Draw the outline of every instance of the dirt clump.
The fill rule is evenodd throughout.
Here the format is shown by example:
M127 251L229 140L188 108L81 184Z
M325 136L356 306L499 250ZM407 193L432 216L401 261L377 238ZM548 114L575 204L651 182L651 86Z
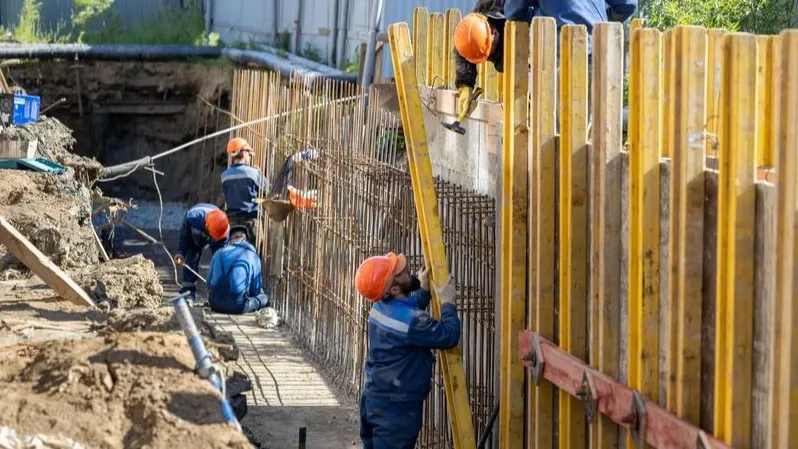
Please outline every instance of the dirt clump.
M78 183L68 173L57 175L11 170L0 170L0 179L4 179L0 186L0 215L4 216L16 229L26 237L45 255L61 268L81 268L98 262L98 251L95 245L91 220L91 192L84 186ZM16 259L6 253L6 249L0 246L0 271L10 268L27 271Z
M21 348L16 357L0 360L0 394L4 405L0 410L0 426L8 426L23 434L62 435L88 447L99 448L145 447L158 448L188 447L205 448L251 448L245 436L226 424L221 412L219 391L193 373L194 359L182 335L143 333L124 333L103 338L92 338L76 341L45 342Z
M160 306L163 298L163 288L159 280L159 276L152 261L139 255L123 259L115 259L73 272L72 277L92 298L97 303L110 302L112 307L125 309L142 308L152 309Z

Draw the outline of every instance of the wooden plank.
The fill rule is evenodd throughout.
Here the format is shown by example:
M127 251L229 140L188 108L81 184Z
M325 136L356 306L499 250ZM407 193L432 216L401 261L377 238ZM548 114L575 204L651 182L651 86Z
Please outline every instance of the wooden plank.
M777 127L773 125L778 115L777 110L774 106L774 94L778 90L774 88L776 83L774 76L772 61L775 57L777 36L764 36L757 36L757 98L756 107L757 115L762 124L757 131L757 142L756 153L758 166L773 167L775 163L776 138L773 134Z
M587 188L588 184L588 160L587 127L588 106L587 91L588 86L587 69L587 27L567 25L561 28L560 103L560 193L559 206L560 243L559 262L560 269L559 290L559 342L562 349L583 360L587 360L588 350L587 336L589 299L588 295L589 233ZM579 400L561 391L559 415L559 446L577 449L586 445L586 420L583 406Z
M445 19L445 28L444 33L446 41L444 46L445 56L444 66L445 86L448 89L455 89L456 67L456 57L454 43L454 33L457 25L461 19L461 11L458 9L447 9Z
M707 75L706 105L707 111L706 132L709 137L705 142L705 152L707 156L717 157L717 136L719 132L720 118L721 65L721 60L722 50L721 45L723 38L726 34L725 29L711 29L707 31L707 66L708 70Z
M444 31L444 15L440 13L434 13L430 15L430 26L428 40L428 61L427 68L426 85L434 88L441 87L445 84L444 75L445 46L446 42Z
M591 269L590 273L591 325L590 343L591 365L613 378L618 378L618 363L620 344L620 266L618 262L621 257L621 193L620 156L622 144L623 68L623 26L619 23L600 23L593 30L593 82L592 91L593 125L590 167ZM618 447L618 426L604 415L595 418L591 431L591 447Z
M717 271L716 362L715 383L714 432L718 438L735 447L749 447L751 432L751 395L755 241L755 188L754 184L756 136L756 39L753 35L735 34L727 37L723 43L723 67L721 97L721 134L719 140L719 189Z
M673 49L680 58L674 58L672 69L672 113L670 207L670 251L669 266L668 348L665 404L667 409L681 418L698 426L700 417L701 309L702 293L704 212L704 143L701 137L705 126L706 76L706 29L699 27L679 27L673 31Z
M414 194L414 199L426 266L431 267L431 280L439 286L449 277L441 226L437 208L437 201L423 118L423 111L416 78L417 68L414 62L409 30L406 23L399 23L389 26L392 60L396 75L397 89L404 132L407 137L408 153L408 161ZM439 352L446 399L455 449L474 449L476 445L470 405L469 401L461 348L459 345L452 349ZM440 304L433 288L431 307L434 316L440 316Z
M419 85L425 85L427 73L428 55L429 14L428 9L423 7L417 7L414 9L413 24L413 52L415 60L416 74L416 79Z
M526 314L526 282L528 191L528 101L529 96L528 75L529 43L529 24L520 22L508 22L505 26L504 58L505 64L504 83L507 87L508 99L504 104L502 165L501 216L502 253L500 271L501 276L499 297L501 304L500 400L499 429L500 447L510 449L521 449L524 445L524 433L518 430L524 427L524 369L518 354L518 333L524 330Z
M635 80L630 85L630 118L634 117L634 130L631 134L629 161L629 263L628 330L629 334L628 365L628 384L639 391L653 402L658 402L659 354L659 306L660 186L661 122L661 75L660 71L661 35L657 29L644 29L633 32L631 39L632 63L629 76ZM633 444L629 437L626 445Z
M530 37L532 47L530 81L531 100L530 135L530 212L532 216L530 232L530 263L534 278L530 278L529 326L540 335L551 340L555 340L555 289L557 280L554 261L556 257L557 172L556 101L556 75L557 30L555 18L535 17L532 22ZM528 398L529 402L528 433L530 440L528 447L548 448L553 446L555 433L554 424L555 411L554 404L555 391L550 383L542 383L536 387L533 382L529 382Z
M12 254L63 298L77 305L82 306L94 307L95 305L91 299L82 288L77 285L73 280L40 251L23 235L8 222L4 217L0 216L0 243Z

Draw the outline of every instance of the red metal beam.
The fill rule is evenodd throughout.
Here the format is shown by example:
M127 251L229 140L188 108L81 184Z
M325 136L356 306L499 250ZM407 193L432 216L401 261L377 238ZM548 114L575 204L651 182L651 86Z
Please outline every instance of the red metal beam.
M586 373L591 387L596 390L589 393L597 403L597 411L603 414L623 428L630 429L637 416L634 412L633 399L635 392L612 378L595 370L584 362L564 351L554 344L531 331L519 332L519 354L524 364L534 372L541 355L543 360L542 377L569 394L580 399L587 397L583 382ZM674 416L658 405L644 398L644 434L645 442L658 449L692 449L697 448L730 449L730 447L706 434L697 427Z

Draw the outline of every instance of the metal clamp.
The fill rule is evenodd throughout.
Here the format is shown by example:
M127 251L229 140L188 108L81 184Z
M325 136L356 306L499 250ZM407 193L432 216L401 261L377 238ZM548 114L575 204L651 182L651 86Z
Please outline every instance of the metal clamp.
M531 363L531 374L536 386L539 386L543 377L543 373L545 361L539 339L538 334L532 334L531 338L532 342L532 350L527 358Z
M585 413L588 424L592 424L593 420L596 415L599 400L596 388L593 379L593 377L588 370L584 370L580 389L576 392L576 396L581 400L585 409Z
M697 435L696 442L696 446L695 444L696 449L711 449L714 447L710 443L707 435L703 430L699 430Z
M634 390L632 394L632 408L631 413L627 418L632 439L636 447L641 449L645 448L646 425L647 415L645 403L645 399L641 395L638 390Z

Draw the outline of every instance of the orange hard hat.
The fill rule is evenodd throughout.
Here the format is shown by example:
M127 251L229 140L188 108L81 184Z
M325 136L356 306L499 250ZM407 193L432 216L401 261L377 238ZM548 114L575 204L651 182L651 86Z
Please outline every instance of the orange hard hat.
M403 254L396 254L391 252L383 256L376 256L366 259L359 267L355 275L355 284L356 288L361 295L372 302L376 302L382 299L390 286L394 277L405 269L407 265L406 259Z
M486 61L491 52L493 36L492 30L485 15L477 13L469 13L459 22L455 30L454 37L455 47L459 54L468 61L474 64L479 64Z
M250 146L246 140L240 137L237 137L230 140L227 145L227 153L234 154L239 152L243 150L251 150Z
M206 215L205 222L205 226L206 230L213 240L218 241L224 239L229 234L229 224L227 215L222 210L214 210Z

